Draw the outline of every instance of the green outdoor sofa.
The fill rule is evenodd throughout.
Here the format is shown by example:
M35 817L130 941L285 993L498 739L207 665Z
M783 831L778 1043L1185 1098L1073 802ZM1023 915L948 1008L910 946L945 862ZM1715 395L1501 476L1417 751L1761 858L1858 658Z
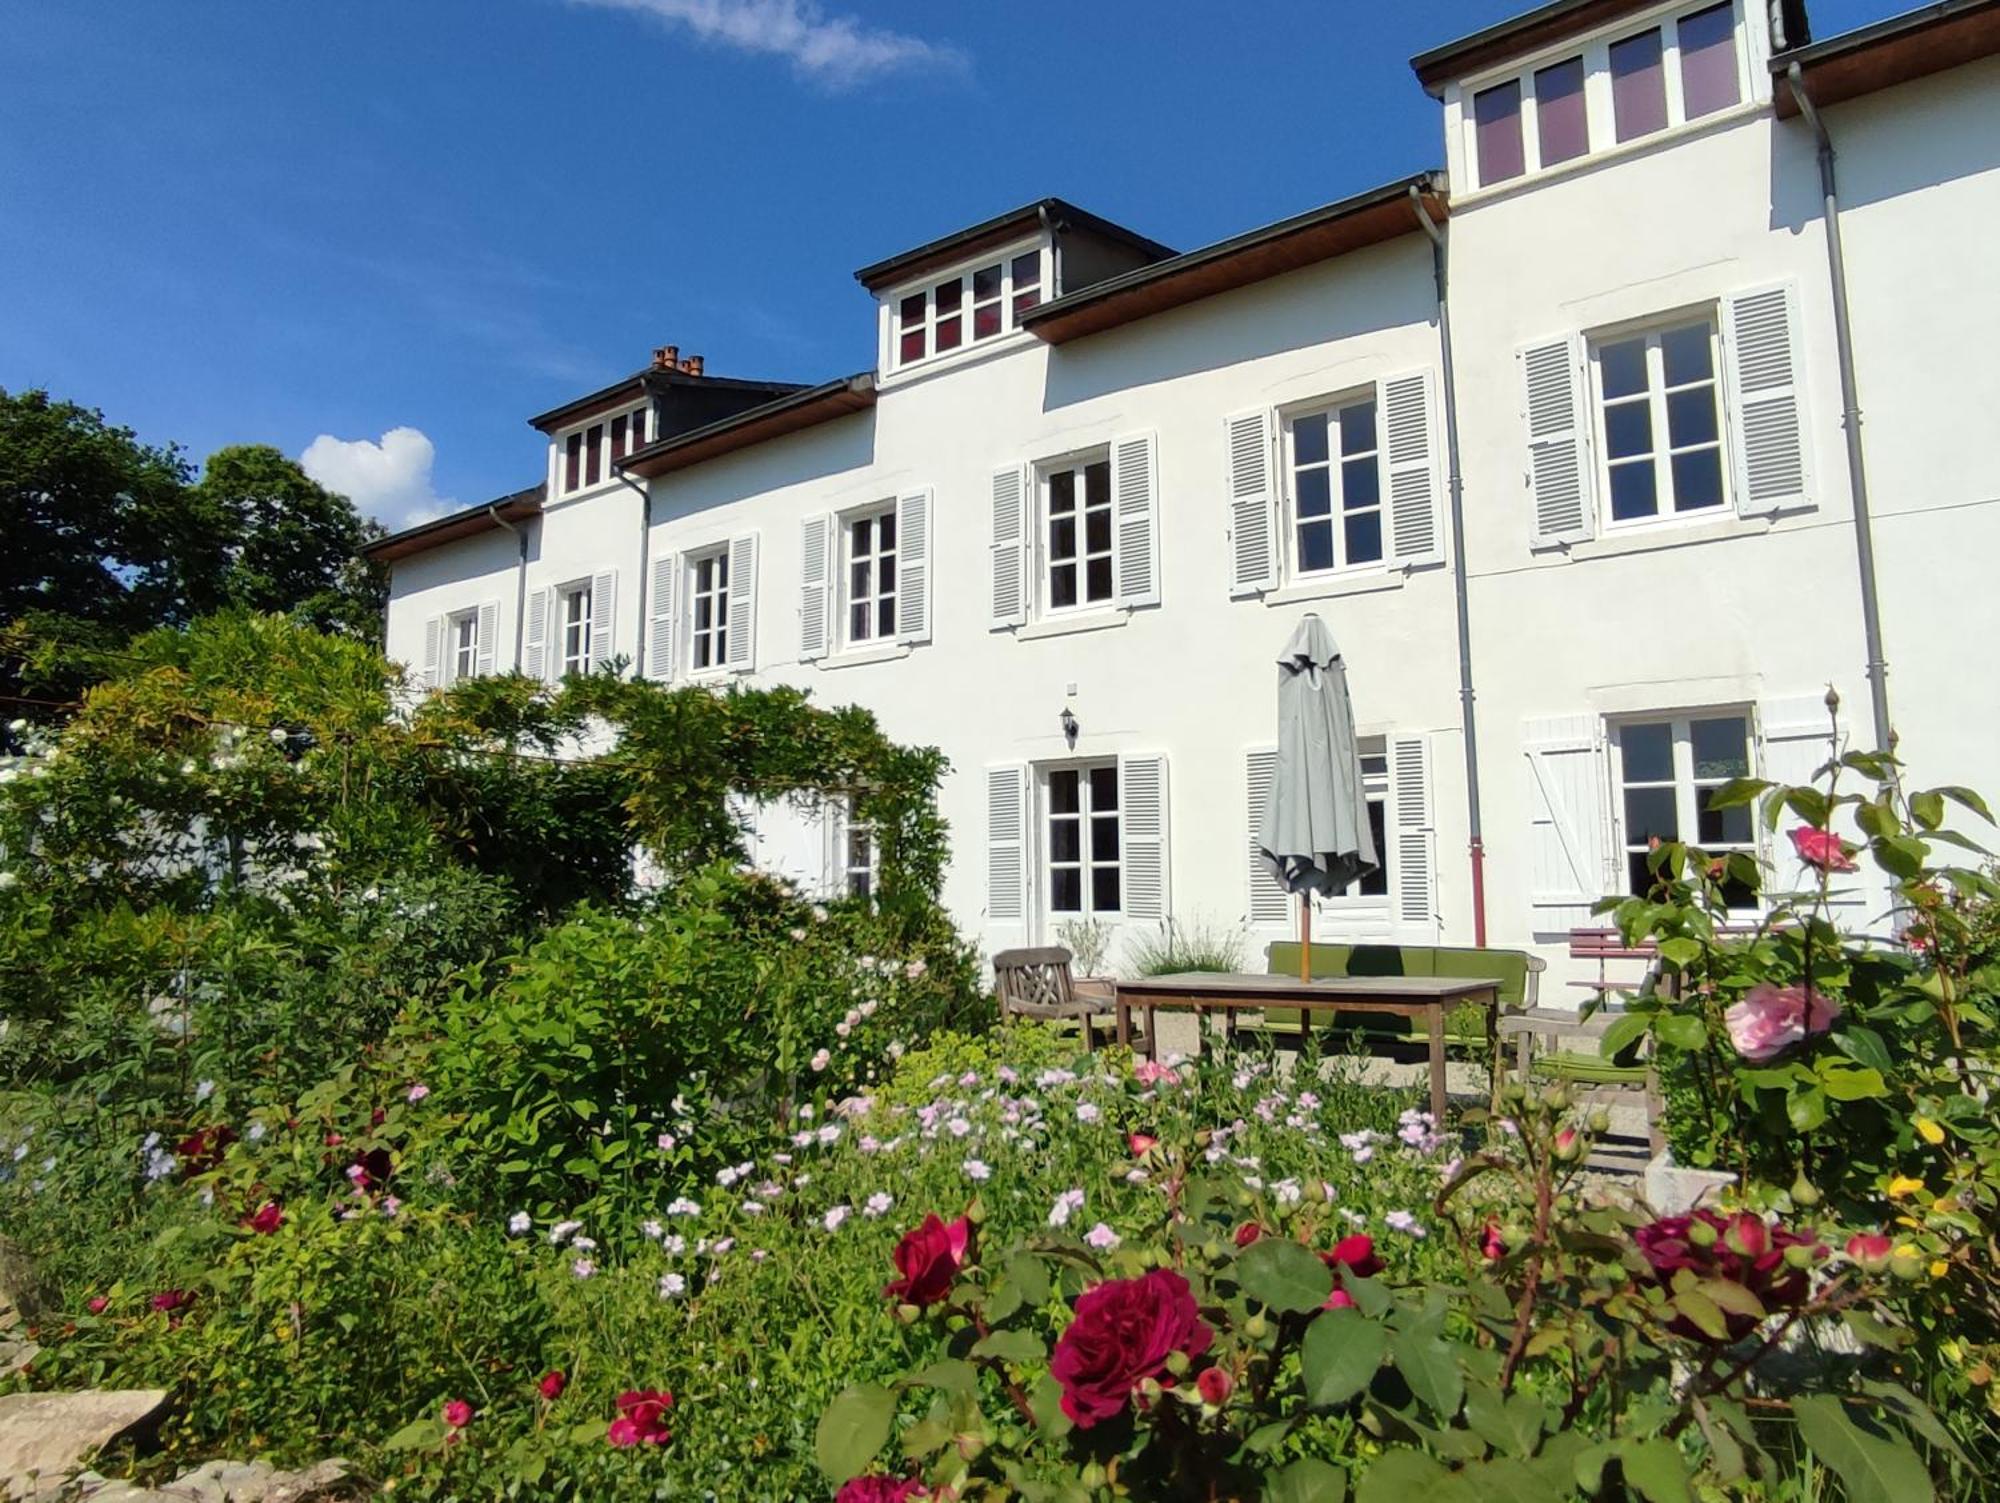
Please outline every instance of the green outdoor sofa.
M1536 1006L1540 976L1548 964L1539 957L1512 950L1376 944L1316 943L1312 944L1311 974L1315 977L1374 976L1410 976L1492 979L1497 983L1501 1016ZM1425 1034L1418 1020L1372 1012L1336 1013L1313 1026L1321 1036L1345 1039L1357 1036L1368 1045L1421 1042ZM1493 1023L1484 1004L1456 1007L1446 1018L1446 1048L1484 1051L1491 1040ZM1303 1022L1300 1009L1266 1008L1260 1024L1241 1023L1238 1030L1299 1038ZM1267 948L1267 974L1298 976L1301 946L1296 942L1275 942Z

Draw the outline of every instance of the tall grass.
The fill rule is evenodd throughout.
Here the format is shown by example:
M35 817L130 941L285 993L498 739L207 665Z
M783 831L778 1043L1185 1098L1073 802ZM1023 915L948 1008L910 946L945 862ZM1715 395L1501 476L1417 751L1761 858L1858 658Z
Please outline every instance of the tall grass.
M1240 926L1220 924L1212 928L1205 920L1186 922L1168 918L1154 931L1134 936L1127 945L1127 969L1141 977L1189 971L1239 972L1244 965L1245 936Z

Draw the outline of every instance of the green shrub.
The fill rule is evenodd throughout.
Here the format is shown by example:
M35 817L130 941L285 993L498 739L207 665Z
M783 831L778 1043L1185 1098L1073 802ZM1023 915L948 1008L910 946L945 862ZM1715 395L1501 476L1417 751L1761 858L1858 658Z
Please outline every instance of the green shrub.
M1244 936L1240 926L1210 926L1203 920L1187 923L1170 919L1163 921L1156 932L1143 931L1133 936L1127 947L1127 968L1140 977L1191 971L1240 972L1244 963Z

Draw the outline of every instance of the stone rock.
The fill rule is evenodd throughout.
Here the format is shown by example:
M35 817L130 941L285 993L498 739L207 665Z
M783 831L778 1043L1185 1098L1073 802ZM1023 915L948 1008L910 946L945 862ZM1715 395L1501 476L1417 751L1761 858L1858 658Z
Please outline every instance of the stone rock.
M0 1395L0 1496L17 1499L54 1495L85 1460L107 1444L158 1416L168 1400L164 1390L124 1390Z
M269 1463L211 1460L162 1487L158 1490L179 1503L263 1503L278 1473Z
M121 1480L106 1479L91 1471L78 1475L62 1495L63 1503L327 1503L358 1495L359 1482L351 1477L345 1460L330 1459L298 1472L281 1472L264 1462L209 1461L171 1481L152 1487Z
M300 1472L278 1475L262 1503L326 1503L330 1500L360 1495L361 1489L356 1479L352 1478L346 1460L332 1457Z

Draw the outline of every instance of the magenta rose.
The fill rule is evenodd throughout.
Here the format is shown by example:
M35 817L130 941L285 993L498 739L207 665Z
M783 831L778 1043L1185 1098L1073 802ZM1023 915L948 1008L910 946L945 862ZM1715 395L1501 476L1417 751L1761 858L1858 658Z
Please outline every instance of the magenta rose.
M1799 827L1789 831L1789 836L1801 861L1826 872L1850 872L1858 870L1846 844L1833 832L1810 827Z
M894 1477L878 1474L854 1477L840 1488L833 1503L908 1503L912 1500L930 1498L929 1490L917 1479Z
M885 1286L884 1295L904 1303L925 1307L944 1300L965 1260L970 1237L970 1221L963 1216L948 1224L932 1212L919 1227L905 1234L893 1251L893 1261L902 1277Z
M1718 1279L1739 1285L1757 1297L1767 1313L1799 1306L1810 1292L1809 1272L1788 1263L1785 1251L1792 1246L1808 1247L1815 1261L1828 1253L1812 1234L1772 1225L1748 1211L1726 1217L1702 1208L1688 1216L1663 1218L1637 1230L1633 1236L1661 1288L1672 1291L1674 1273L1685 1268L1701 1279ZM1757 1328L1760 1319L1742 1312L1724 1311L1728 1343L1738 1342ZM1684 1317L1677 1317L1668 1328L1689 1339L1712 1343L1715 1337Z
M1138 1279L1108 1281L1087 1291L1078 1299L1074 1320L1058 1340L1049 1371L1062 1387L1061 1409L1081 1429L1124 1412L1138 1383L1159 1376L1175 1351L1194 1359L1207 1351L1214 1335L1200 1317L1189 1285L1179 1272L1156 1268Z
M1724 1021L1732 1043L1741 1056L1760 1064L1807 1037L1827 1030L1842 1011L1838 999L1819 992L1808 998L1805 988L1797 985L1780 987L1766 981L1755 986L1725 1012Z

